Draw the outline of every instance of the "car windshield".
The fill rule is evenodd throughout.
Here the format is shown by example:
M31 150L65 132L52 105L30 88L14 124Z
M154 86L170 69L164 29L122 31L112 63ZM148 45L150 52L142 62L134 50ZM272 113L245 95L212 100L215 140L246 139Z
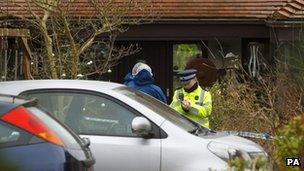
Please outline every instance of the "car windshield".
M114 89L114 90L140 103L151 110L160 115L165 119L171 122L181 128L189 132L193 132L192 131L197 129L197 125L181 115L167 105L155 99L154 98L139 92L127 87L121 87Z

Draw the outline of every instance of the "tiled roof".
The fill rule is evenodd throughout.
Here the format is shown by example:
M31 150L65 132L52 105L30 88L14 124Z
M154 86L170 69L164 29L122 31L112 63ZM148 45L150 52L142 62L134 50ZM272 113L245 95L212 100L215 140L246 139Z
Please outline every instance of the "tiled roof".
M286 18L303 19L304 19L304 0L289 0L288 3L286 3L278 10L274 12L273 16L275 16L279 18L283 17Z
M304 0L152 0L151 6L147 7L145 11L153 11L154 15L158 16L159 19L230 19L260 19L262 20L271 18L280 19L304 19ZM3 13L9 12L11 14L17 15L30 16L29 12L26 10L27 6L26 0L14 0L16 3L6 3L13 0L0 0L0 10ZM69 13L84 17L94 16L96 13L89 0L74 0ZM137 11L129 11L129 15L134 16L140 16L145 14L145 12L136 10ZM116 4L121 4L122 0L116 0ZM33 7L34 11L38 12L37 8ZM110 0L102 0L106 2ZM139 2L144 0L136 0Z

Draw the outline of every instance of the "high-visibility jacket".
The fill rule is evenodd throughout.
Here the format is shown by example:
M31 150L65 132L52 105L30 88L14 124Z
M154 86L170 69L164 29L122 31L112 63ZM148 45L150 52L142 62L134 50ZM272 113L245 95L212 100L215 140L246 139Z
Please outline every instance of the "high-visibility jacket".
M173 100L170 105L170 106L181 114L187 117L192 120L196 121L197 122L201 125L207 128L209 128L209 121L208 117L210 116L212 109L212 100L210 92L203 90L199 85L195 90L189 93L186 92L183 88L177 89L174 93ZM186 100L190 102L191 106L190 110L186 111L182 108L181 102L182 100Z

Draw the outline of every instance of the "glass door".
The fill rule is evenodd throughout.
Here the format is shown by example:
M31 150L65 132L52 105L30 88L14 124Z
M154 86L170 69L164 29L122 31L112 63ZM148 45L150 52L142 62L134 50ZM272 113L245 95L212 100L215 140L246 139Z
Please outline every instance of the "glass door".
M176 43L178 44L173 44L173 90L175 90L181 86L179 80L177 76L177 73L185 69L185 67L188 61L191 59L202 55L202 51L199 45L195 43Z

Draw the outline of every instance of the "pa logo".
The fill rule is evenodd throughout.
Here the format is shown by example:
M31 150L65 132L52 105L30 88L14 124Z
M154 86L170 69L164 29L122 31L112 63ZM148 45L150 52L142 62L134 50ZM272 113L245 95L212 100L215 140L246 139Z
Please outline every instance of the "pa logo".
M298 158L286 158L286 166L301 166L300 159Z

